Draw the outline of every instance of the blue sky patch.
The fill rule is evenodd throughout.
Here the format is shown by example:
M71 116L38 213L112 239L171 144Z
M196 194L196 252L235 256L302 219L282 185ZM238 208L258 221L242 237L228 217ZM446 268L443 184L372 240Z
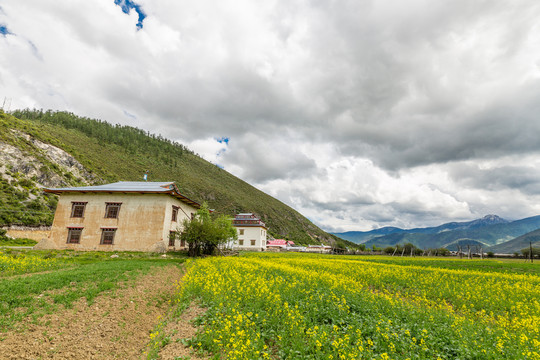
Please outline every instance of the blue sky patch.
M4 37L10 34L12 34L7 28L5 25L0 24L0 35L4 36Z
M113 0L116 5L120 6L122 10L125 14L129 14L132 8L136 13L137 11L138 16L137 29L142 29L143 27L143 21L146 17L146 15L142 9L142 7L138 4L131 0Z
M224 144L228 145L229 141L229 138L227 137L223 137L219 138L216 138L216 141L220 143L224 143Z
M137 119L137 117L133 114L132 114L125 110L123 110L124 115L129 118L133 119Z

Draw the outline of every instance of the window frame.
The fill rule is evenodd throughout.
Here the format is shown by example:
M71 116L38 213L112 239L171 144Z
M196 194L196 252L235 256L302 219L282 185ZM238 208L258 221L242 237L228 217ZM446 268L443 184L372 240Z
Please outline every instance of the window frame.
M243 246L244 244L244 240L242 239L237 240L239 241L239 246Z
M169 233L169 241L168 246L170 247L174 247L175 245L175 243L176 231L172 231L172 229Z
M172 206L172 210L171 221L173 222L177 222L178 220L179 206L173 205Z
M117 219L119 218L119 214L122 203L120 202L106 202L105 214L105 218L110 219ZM115 216L109 216L111 215L110 212L113 211L113 215ZM113 209L116 209L116 213L114 213Z
M68 234L66 243L69 244L80 244L80 243L82 237L82 233L83 227L68 227ZM74 237L75 234L77 236L77 240L75 241L73 241Z
M114 241L116 234L117 228L101 228L102 232L100 241L100 245L114 245ZM110 239L110 243L105 238L108 234L109 236L111 232L112 234L112 238Z
M72 206L71 211L71 218L84 218L85 210L87 203L88 202L77 202L73 201L72 203L71 201ZM77 210L81 209L82 208L79 215Z
M244 229L239 229L239 235L244 235Z
M250 239L250 245L252 246L256 246L256 240L254 239Z

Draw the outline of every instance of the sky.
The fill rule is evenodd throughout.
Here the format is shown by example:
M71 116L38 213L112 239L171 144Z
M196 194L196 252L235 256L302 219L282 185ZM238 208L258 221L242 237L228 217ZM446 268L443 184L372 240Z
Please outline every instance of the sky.
M469 221L492 213L511 220L540 214L540 2L533 0L504 1L494 0L323 1L169 0L0 0L0 104L9 104L9 109L36 108L71 111L79 115L145 129L182 143L206 159L295 208L325 230L332 232L373 229L385 226L414 227L438 225L450 221Z

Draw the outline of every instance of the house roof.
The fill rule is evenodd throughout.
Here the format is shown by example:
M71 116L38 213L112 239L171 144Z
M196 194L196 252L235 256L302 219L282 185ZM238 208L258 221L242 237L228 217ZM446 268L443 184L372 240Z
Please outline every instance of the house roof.
M274 239L276 240L271 240L267 241L267 245L272 246L281 246L294 245L294 243L293 241L289 241L282 239Z
M111 193L115 192L124 193L160 193L172 195L182 201L197 208L200 208L200 204L186 197L180 193L178 188L174 182L134 182L123 181L109 184L91 186L77 187L55 188L44 188L45 192L57 194L73 192L88 193L97 193L102 192Z

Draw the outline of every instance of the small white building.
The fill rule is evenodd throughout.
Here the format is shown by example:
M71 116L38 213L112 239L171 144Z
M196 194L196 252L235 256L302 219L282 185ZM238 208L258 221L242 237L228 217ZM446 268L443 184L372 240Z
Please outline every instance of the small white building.
M233 221L233 225L237 230L238 234L238 238L235 242L233 247L238 250L265 251L267 242L266 240L267 236L267 230L266 226L259 217L252 213L241 213L236 215Z

